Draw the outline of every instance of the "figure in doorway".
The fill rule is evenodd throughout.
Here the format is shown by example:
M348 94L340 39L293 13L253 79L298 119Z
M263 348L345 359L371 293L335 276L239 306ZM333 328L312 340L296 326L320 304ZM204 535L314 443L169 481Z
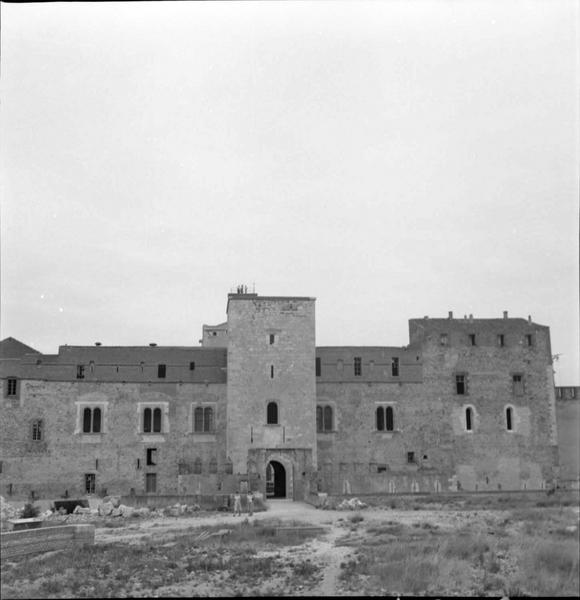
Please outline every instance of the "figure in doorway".
M248 515L251 516L253 515L253 501L254 499L252 491L250 490L247 495L248 511Z

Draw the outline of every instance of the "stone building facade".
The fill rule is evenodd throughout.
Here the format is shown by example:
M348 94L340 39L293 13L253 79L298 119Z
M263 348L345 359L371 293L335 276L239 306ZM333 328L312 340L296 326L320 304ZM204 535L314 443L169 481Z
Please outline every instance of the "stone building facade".
M354 347L315 347L315 298L259 296L242 288L227 297L227 322L215 326L203 325L200 347L145 347L61 346L57 355L43 355L9 337L2 342L1 374L3 389L0 417L0 491L1 495L49 497L84 494L216 494L251 488L272 496L303 499L316 492L342 493L541 489L553 484L558 476L558 438L549 328L521 318L477 319L470 318L410 319L408 346Z

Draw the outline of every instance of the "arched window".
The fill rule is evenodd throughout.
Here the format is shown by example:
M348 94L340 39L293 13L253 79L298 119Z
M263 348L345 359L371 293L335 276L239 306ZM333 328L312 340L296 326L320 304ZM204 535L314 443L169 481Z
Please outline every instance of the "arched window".
M316 411L316 416L317 432L322 432L323 430L323 409L321 406L317 406Z
M153 432L158 433L162 432L162 413L160 408L155 408L153 412Z
M512 420L513 414L513 410L511 407L507 407L506 410L506 428L508 431L512 431L513 427L513 418Z
M204 410L204 419L203 423L205 432L209 432L213 431L213 409L210 407L205 407Z
M194 432L203 432L204 418L204 412L202 407L196 407L194 413Z
M380 406L376 408L376 429L379 431L384 431L385 427L385 422L384 407Z
M276 402L269 402L267 406L267 424L278 424L278 406Z
M324 409L324 420L323 424L325 432L326 431L332 431L333 427L332 426L333 422L332 407L330 406L325 406Z
M90 433L91 431L92 419L92 412L91 408L86 407L88 408L84 408L83 415L83 433Z
M391 406L387 406L385 410L386 426L386 430L389 431L393 431L394 429L394 418L393 409Z
M86 407L83 411L83 433L101 433L102 415L101 408L97 407L93 408Z
M467 432L472 430L472 410L469 406L465 411L465 424Z
M93 409L93 417L92 432L95 433L100 433L101 431L101 409L97 407Z
M150 433L152 429L152 412L150 408L146 408L144 409L143 418L143 431L146 433Z

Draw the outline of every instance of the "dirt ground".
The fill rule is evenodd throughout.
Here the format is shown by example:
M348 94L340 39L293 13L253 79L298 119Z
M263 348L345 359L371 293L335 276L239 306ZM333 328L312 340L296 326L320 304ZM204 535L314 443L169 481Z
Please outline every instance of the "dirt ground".
M303 522L325 528L325 533L300 546L277 549L276 554L282 558L308 559L323 569L316 586L298 586L293 595L323 596L346 595L358 595L358 591L346 588L340 579L341 565L348 561L356 546L356 535L348 518L357 512L362 516L366 527L391 521L410 526L415 524L428 522L442 530L452 531L467 525L476 530L492 530L505 520L507 511L490 510L460 511L423 510L419 511L395 510L384 508L367 508L360 511L321 510L305 503L286 500L269 500L267 511L255 513L248 521L278 519ZM227 513L218 513L210 516L197 516L176 518L164 517L133 523L126 527L110 529L102 528L96 530L96 544L106 544L114 541L138 545L145 539L152 539L156 541L171 540L173 536L190 527L221 526L235 525L248 516L236 517ZM202 588L189 583L156 590L159 596L204 596L219 595L219 590ZM336 545L337 540L348 537L352 546ZM269 581L267 585L271 588L276 582Z

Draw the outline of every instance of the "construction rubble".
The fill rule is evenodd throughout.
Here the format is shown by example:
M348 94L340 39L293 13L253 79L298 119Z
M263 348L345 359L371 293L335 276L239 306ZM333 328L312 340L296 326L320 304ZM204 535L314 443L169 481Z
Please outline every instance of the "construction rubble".
M362 509L367 508L368 505L356 498L357 497L350 499L344 499L341 503L337 505L336 510L358 510Z

